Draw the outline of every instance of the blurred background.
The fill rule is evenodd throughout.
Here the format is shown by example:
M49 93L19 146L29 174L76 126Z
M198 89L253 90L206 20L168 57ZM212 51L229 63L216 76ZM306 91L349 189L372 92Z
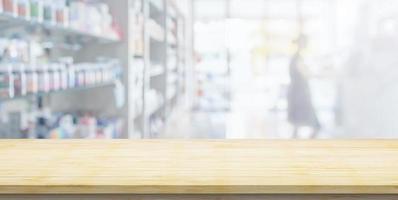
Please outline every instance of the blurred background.
M0 0L0 138L47 138L56 139L85 138L110 139L114 138L135 139L177 138L216 139L262 138L267 139L361 139L398 138L398 68L398 3L394 0L164 0Z

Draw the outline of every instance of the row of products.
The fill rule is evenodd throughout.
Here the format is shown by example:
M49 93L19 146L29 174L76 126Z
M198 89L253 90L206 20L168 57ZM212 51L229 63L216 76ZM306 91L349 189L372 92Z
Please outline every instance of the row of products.
M124 122L121 118L115 117L99 117L89 112L63 113L52 113L49 108L44 107L34 111L24 111L5 113L0 110L0 138L7 139L35 138L42 139L105 139L120 138L122 135Z
M70 139L74 138L79 139L105 139L118 138L121 136L123 127L123 121L119 118L98 117L89 112L67 113L52 113L49 108L40 108L37 112L25 113L24 122L20 123L22 136L26 138L51 139Z
M44 138L57 139L69 139L73 138L92 139L106 139L119 138L122 134L123 123L121 119L115 118L100 118L93 116L95 115L87 114L81 116L75 115L66 114L61 114L58 118L56 125L47 133L45 133Z
M47 65L33 66L29 66L25 64L13 63L4 64L0 65L0 98L5 99L28 95L30 94L43 93L68 89L79 88L112 82L119 78L121 73L121 69L119 64L113 61L114 62L102 63L93 63L71 64L52 63Z
M145 97L146 103L145 107L149 109L148 110L147 113L150 115L154 114L157 111L164 105L165 101L165 100L162 94L154 89L150 89L145 93Z
M167 39L169 44L173 46L176 46L177 44L177 23L176 18L170 16L168 17L167 18Z
M141 58L144 54L145 41L144 36L144 32L145 16L143 12L143 8L142 1L133 1L133 7L132 12L134 13L132 16L132 20L131 33L132 37L131 44L134 48L134 55L137 56L141 56Z
M155 138L157 137L164 131L165 123L161 118L157 117L152 117L150 120L150 138Z
M132 66L134 66L134 70L132 74L131 73L131 77L133 77L133 81L131 87L134 92L131 92L132 97L130 98L133 100L134 104L134 112L135 116L133 117L136 117L142 114L144 110L143 111L144 105L144 79L145 81L144 74L145 68L144 59L140 59L136 58L133 62Z
M177 89L178 85L169 85L166 93L167 99L168 101L173 99L177 97Z
M158 24L155 20L151 19L146 22L146 26L148 30L148 31L152 38L158 41L164 41L165 39L164 31L163 27Z
M68 0L0 0L0 11L12 15L12 16L34 21L41 23L43 22L62 26L95 34L101 35L105 34L110 37L117 37L121 35L117 33L109 7L107 4L99 2Z

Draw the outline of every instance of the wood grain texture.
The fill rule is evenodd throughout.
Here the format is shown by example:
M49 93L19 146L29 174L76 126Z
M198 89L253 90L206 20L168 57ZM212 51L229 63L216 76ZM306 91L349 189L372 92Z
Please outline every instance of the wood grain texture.
M194 141L182 140L150 140L136 141L122 140L102 141L72 140L68 141L54 140L50 141L40 140L5 140L0 142L0 194L293 194L398 194L398 141L279 141L257 140L198 140Z
M397 200L398 196L392 195L20 195L22 196L14 195L7 195L1 196L0 194L0 200Z

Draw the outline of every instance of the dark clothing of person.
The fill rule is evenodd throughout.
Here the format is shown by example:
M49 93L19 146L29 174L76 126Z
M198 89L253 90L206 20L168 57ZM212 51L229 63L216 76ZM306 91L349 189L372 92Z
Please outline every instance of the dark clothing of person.
M290 79L291 81L288 90L288 119L290 123L297 127L302 126L307 126L311 127L315 129L320 129L320 124L315 111L311 98L311 93L308 81L301 69L302 61L300 55L296 54L293 58L290 64Z

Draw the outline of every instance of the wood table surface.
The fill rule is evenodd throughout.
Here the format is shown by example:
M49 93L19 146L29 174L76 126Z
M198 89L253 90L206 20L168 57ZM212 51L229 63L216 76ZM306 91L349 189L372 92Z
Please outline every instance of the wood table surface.
M333 140L315 141L233 140L86 140L1 140L0 145L0 194L114 194L147 194L154 195L165 194L210 194L214 195L247 194L393 194L398 194L398 141L388 140L337 141Z

